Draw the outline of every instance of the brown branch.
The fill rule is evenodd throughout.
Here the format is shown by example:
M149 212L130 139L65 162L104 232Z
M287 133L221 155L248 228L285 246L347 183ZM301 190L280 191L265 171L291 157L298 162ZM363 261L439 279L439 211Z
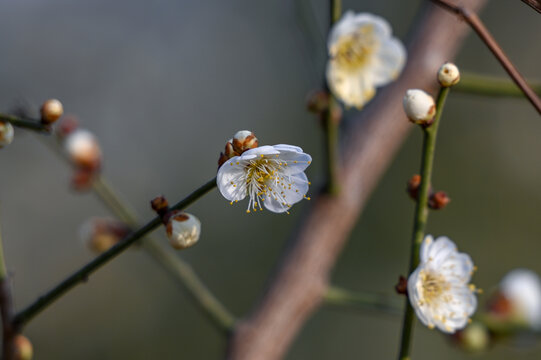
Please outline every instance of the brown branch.
M524 3L531 7L539 13L541 13L541 1L537 0L522 0Z
M0 280L0 312L2 319L2 360L10 360L14 359L15 353L15 339L16 331L13 325L13 308L11 292L11 286L9 276L6 276Z
M504 68L508 74L523 92L533 106L535 107L539 114L541 114L541 100L528 84L513 64L477 15L472 11L465 7L457 6L446 0L431 0L435 3L448 11L453 13L466 21L473 29L490 50Z
M227 358L231 360L274 360L282 357L306 320L319 306L328 285L329 274L369 196L392 159L411 127L402 110L402 99L407 88L421 88L431 91L437 90L436 73L441 64L455 56L468 27L444 14L442 10L428 3L425 14L419 19L408 46L409 59L403 74L396 82L382 90L377 97L363 112L347 132L348 136L342 149L343 163L339 170L339 185L342 190L337 196L319 195L283 257L262 300L255 308L250 316L239 323L230 341ZM467 0L468 6L478 9L486 0Z

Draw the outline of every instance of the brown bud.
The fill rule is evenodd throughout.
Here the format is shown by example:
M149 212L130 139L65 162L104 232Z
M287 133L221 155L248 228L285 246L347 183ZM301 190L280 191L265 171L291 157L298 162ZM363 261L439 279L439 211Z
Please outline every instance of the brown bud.
M24 336L19 334L14 337L14 360L31 360L33 356L33 348L31 342Z
M68 115L61 119L59 123L56 127L56 135L61 138L63 138L72 133L79 127L79 122L75 116Z
M418 194L421 182L421 176L417 174L411 177L407 184L407 191L409 195L413 200L417 200L418 196Z
M235 153L241 154L245 151L258 147L258 140L252 132L247 130L238 131L233 137L232 146ZM228 146L226 143L226 155L228 155Z
M450 201L451 200L448 196L444 191L439 191L437 192L432 194L429 198L428 204L430 208L436 210L445 208Z
M315 90L308 95L307 100L307 109L308 111L316 114L320 114L324 112L328 109L329 105L329 93L325 91L321 90Z
M218 167L220 167L230 158L228 157L224 154L224 153L220 153L220 156L218 160Z
M86 191L90 189L95 179L97 172L92 169L80 167L75 169L72 177L71 185L74 190L81 191Z
M166 220L164 218L164 217L169 211L169 206L168 202L164 196L158 196L151 201L151 206L154 211L161 217L165 224Z
M333 123L338 124L341 122L343 113L341 106L334 106L332 109L330 119Z
M399 278L398 282L395 287L395 289L397 293L403 295L407 295L407 278L401 275Z
M55 99L50 99L45 101L41 107L40 111L41 115L41 122L46 125L52 124L62 116L63 112L63 108L62 104L59 100Z

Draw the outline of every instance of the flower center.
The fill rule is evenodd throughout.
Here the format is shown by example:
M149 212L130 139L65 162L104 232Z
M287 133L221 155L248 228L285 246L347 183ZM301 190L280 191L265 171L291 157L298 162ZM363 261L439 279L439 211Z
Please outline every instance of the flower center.
M441 296L450 289L450 284L440 275L435 275L429 272L421 271L420 277L422 284L422 297L424 302L428 304L432 304L438 301L443 300L445 301L445 296Z
M333 58L340 66L348 70L357 70L365 65L370 59L376 48L379 43L374 35L373 26L371 25L364 25L352 34L343 36L338 42L336 46L336 51Z

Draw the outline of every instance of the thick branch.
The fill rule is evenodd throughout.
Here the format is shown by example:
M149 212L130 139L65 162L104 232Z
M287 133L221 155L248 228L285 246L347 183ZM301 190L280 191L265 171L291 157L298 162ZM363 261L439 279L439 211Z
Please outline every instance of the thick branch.
M263 298L250 316L239 323L230 344L228 359L243 360L268 360L281 358L306 320L321 302L326 290L329 274L348 236L369 196L411 127L402 110L402 99L407 88L420 88L433 91L437 89L436 74L441 64L454 57L468 28L432 5L427 5L427 10L419 20L408 47L409 58L408 63L400 79L380 92L379 96L365 109L349 131L342 152L344 161L339 171L339 184L342 191L336 196L319 196L284 256ZM466 5L477 10L485 0L468 0Z

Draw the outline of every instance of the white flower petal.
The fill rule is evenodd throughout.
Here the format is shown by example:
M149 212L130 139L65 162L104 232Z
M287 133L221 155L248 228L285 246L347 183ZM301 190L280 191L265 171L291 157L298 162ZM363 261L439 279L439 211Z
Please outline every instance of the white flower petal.
M382 44L377 55L377 61L374 62L374 68L372 72L373 76L373 85L379 87L387 84L395 79L402 70L404 66L406 58L406 50L403 44L395 38L390 38Z
M279 154L279 151L277 150L272 146L264 145L266 146L261 146L256 148L245 151L240 157L241 160L249 160L262 156L260 155L266 156L275 155Z
M425 263L428 262L429 257L428 253L431 246L434 241L433 237L430 235L426 235L421 245L420 252L420 259L421 263Z
M333 93L347 106L362 108L366 103L372 99L375 94L375 88L373 84L372 77L369 69L364 69L355 73L351 73L350 71L344 69L336 62L331 60L328 64L326 73L328 85Z
M217 176L217 186L222 195L229 201L238 201L244 199L246 196L246 182L245 178L244 161L242 164L238 161L241 157L234 157L222 165L219 170Z
M391 28L388 22L384 18L368 13L360 13L355 15L352 11L347 11L338 22L334 25L329 34L328 45L329 52L331 53L334 46L339 40L341 37L349 35L357 31L361 27L367 25L373 26L374 30L378 37L389 37L391 34Z
M271 146L276 150L277 150L281 152L283 151L287 151L294 152L303 153L303 151L301 147L291 145L283 144L279 144Z

